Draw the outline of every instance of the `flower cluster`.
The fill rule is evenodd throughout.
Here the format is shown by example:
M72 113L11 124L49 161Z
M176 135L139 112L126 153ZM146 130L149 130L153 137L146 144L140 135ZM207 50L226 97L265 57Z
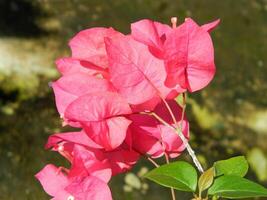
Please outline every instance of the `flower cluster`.
M131 24L131 34L125 35L111 28L92 28L79 32L69 43L73 56L66 58L61 58L56 61L57 67L62 76L52 84L55 95L57 109L65 125L77 128L78 132L57 133L49 137L46 148L56 151L67 159L71 165L69 169L48 164L35 176L41 183L45 191L56 200L111 200L112 196L108 184L111 177L129 170L138 160L141 156L145 155L151 158L158 158L164 155L171 158L176 158L186 147L174 129L179 125L185 138L189 140L189 125L180 105L174 100L178 95L186 91L192 92L202 89L211 81L215 73L213 46L209 33L219 22L218 20L202 26L197 25L192 19L188 18L180 26L176 27L176 20L172 18L173 27L146 19ZM166 126L162 121L170 125Z

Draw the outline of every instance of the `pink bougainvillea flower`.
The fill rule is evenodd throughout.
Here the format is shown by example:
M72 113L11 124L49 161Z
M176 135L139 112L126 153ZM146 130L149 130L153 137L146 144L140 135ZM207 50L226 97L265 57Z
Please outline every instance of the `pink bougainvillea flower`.
M70 178L66 175L58 168L51 164L47 164L38 174L35 175L42 185L44 189L49 195L53 197L53 200L69 200L67 199L83 200L87 199L94 200L112 200L112 198L110 190L106 183L100 179L94 176L79 176Z
M121 33L116 31L112 28L105 28L100 27L96 28L92 28L84 30L80 32L72 38L69 44L71 48L72 53L72 57L78 59L88 61L93 64L102 68L108 68L108 61L105 48L104 37L111 37L111 38L121 34Z
M187 18L183 24L176 28L170 33L166 34L165 49L165 60L168 76L166 80L166 84L171 87L178 84L183 88L191 92L199 90L205 87L212 80L216 70L214 62L214 51L212 41L210 36L208 32L203 28L197 25L192 19Z
M67 106L76 99L80 96L91 93L100 92L110 91L114 91L113 86L105 79L94 76L88 75L87 73L81 72L77 72L72 74L68 74L62 77L58 80L56 82L52 83L52 87L54 91L56 101L56 105L59 113L62 118L65 119L64 114Z
M132 34L127 36L110 28L91 28L80 32L72 38L69 44L73 56L66 58L60 58L55 62L62 77L51 84L55 94L57 108L66 125L80 128L79 132L57 133L49 137L46 147L56 151L67 159L72 167L68 169L50 164L43 168L36 176L43 186L44 190L56 200L111 200L112 198L108 183L112 176L129 170L138 160L140 156L146 154L150 157L157 158L165 154L172 158L177 157L186 147L174 129L170 127L178 128L182 125L182 132L186 139L189 139L189 124L185 116L182 121L182 108L173 100L179 93L187 91L193 92L202 89L212 80L215 72L213 45L209 33L219 24L219 20L200 26L188 17L180 26L176 27L176 19L172 20L173 27L149 20L142 20L132 24ZM174 116L175 121L164 104L166 100ZM169 126L162 124L155 115L163 119Z
M214 53L212 41L208 32L215 28L219 24L219 20L200 27L191 19L187 18L183 24L171 30L168 28L162 29L167 31L164 34L159 32L158 27L157 29L159 23L148 20L142 20L133 24L132 25L132 36L138 41L146 44L153 55L164 60L167 72L167 76L165 84L170 88L175 87L178 83L179 87L179 92L189 90L187 91L193 92L204 88L212 80L215 73L214 57Z
M66 158L72 163L74 162L74 147L78 145L86 147L86 150L94 157L90 157L91 161L97 163L101 162L108 163L112 171L112 176L126 171L130 169L136 163L139 158L139 153L136 152L129 147L130 143L123 143L122 145L111 151L107 151L103 150L100 146L93 142L84 131L79 132L59 133L50 136L46 145L46 148L51 148L55 151L57 151ZM82 150L85 151L85 149ZM83 148L78 148L81 149Z
M174 130L162 124L156 119L152 116L141 114L134 114L129 117L132 121L130 127L132 135L133 148L141 153L150 155L152 157L156 158L162 156L165 152L171 157L175 157L179 155L183 151L185 147L183 143L177 134ZM163 119L170 124L175 125L165 105L162 103L155 108L154 112ZM182 111L181 107L173 100L167 102L174 113L176 119L179 124L181 123ZM184 118L182 126L183 126L183 133L188 140L189 137L189 124L186 118Z
M143 105L140 107L150 110L154 108L156 104L160 101L160 98L166 98L171 91L169 88L165 87L164 82L166 78L166 72L164 66L164 62L154 57L148 50L146 46L134 40L129 36L122 35L112 38L106 38L106 47L110 65L109 68L110 76L110 80L118 91L128 102L136 107L139 105Z
M128 127L131 122L121 115L126 115L132 113L131 109L126 101L116 93L106 92L99 93L87 94L79 97L69 105L66 109L64 116L70 121L75 122L79 122L92 140L103 147L107 150L111 150L119 146L124 141Z

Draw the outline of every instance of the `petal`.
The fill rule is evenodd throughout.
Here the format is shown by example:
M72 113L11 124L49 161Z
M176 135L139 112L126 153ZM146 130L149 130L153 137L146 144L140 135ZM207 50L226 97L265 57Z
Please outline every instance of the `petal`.
M89 61L95 65L103 68L107 68L108 66L108 62L106 54L105 46L104 41L104 37L113 37L117 35L118 35L122 34L118 32L111 28L102 28L98 27L100 28L91 28L80 32L72 38L69 44L71 48L72 52L72 57L84 60Z
M97 66L91 63L90 62L72 58L61 58L56 61L57 68L59 72L63 75L66 75L75 73L79 72L86 73L89 75L104 74L108 73L104 69Z
M218 19L214 21L203 25L202 24L201 28L210 33L210 32L216 28L219 24L220 23L220 19Z
M52 83L52 87L54 92L56 102L56 106L59 113L61 117L64 117L64 113L66 109L67 106L77 98L77 96L68 92L64 90L59 86L57 82L53 82L55 83Z
M127 102L121 97L118 94L109 92L103 92L101 93L96 93L88 94L81 96L70 104L67 108L65 112L65 115L69 120L85 122L91 122L89 121L95 122L104 120L104 119L118 115L129 114L131 113L131 110Z
M71 184L66 187L66 190L70 193L75 197L75 200L83 200L87 199L94 200L112 200L111 192L107 184L103 181L93 176L88 176L88 177L81 179L78 178L74 180L73 181Z
M166 68L168 75L166 82L166 86L173 87L178 84L183 88L193 92L201 89L208 85L211 80L212 80L215 73L214 56L214 51L212 41L208 32L202 28L197 25L192 19L188 18L182 25L178 27L173 31L166 35L166 40L164 44L165 52L165 56Z
M109 160L105 160L103 161L94 163L89 170L91 171L91 175L98 178L107 183L108 183L111 178L112 174L112 170L109 162L107 161Z
M89 75L85 73L76 73L72 74L66 75L56 81L58 87L67 92L73 94L77 96L80 96L89 93L100 92L111 91L113 90L112 86L109 82L108 80L94 76Z
M100 161L95 157L94 153L87 149L81 146L77 145L75 145L73 153L74 157L71 170L70 169L69 177L84 176L92 175L104 181L104 182L108 182L110 180L111 176L111 169L109 164L106 160Z
M99 92L110 91L114 91L113 87L106 79L98 78L94 76L89 75L85 73L76 73L72 74L69 74L62 77L58 80L56 82L52 83L52 87L55 95L57 109L61 116L61 117L65 118L64 113L65 115L65 111L68 106L72 102L80 96L89 93ZM69 122L67 122L71 125L74 125Z
M171 30L171 27L167 25L152 21L153 20L144 19L131 24L131 34L134 39L148 46L150 51L153 55L157 57L162 58L163 54L163 43L165 39L165 34Z
M133 148L134 149L143 154L147 154L152 156L153 157L159 157L163 155L164 151L160 141L161 135L160 131L158 127L158 123L153 117L146 115L134 114L136 115L131 115L130 118L133 122L130 128L132 132Z
M135 40L152 47L160 49L162 48L162 42L160 38L161 36L158 32L156 27L153 21L152 20L144 19L137 22L131 24L131 34Z
M162 40L162 37L170 31L173 29L168 25L164 24L163 24L159 22L156 22L155 20L154 24L156 28L158 33Z
M83 131L78 131L80 132L74 132L60 133L54 134L49 137L45 147L48 148L50 148L61 142L71 142L73 143L82 145L93 148L103 148L97 144Z
M145 45L135 41L129 36L121 36L114 39L106 38L106 46L109 59L110 63L110 79L113 84L118 91L130 104L137 105L141 104L157 97L165 98L171 90L164 86L164 82L166 78L166 73L163 61L156 58L149 52Z
M61 192L56 194L56 196L50 200L65 200L69 198L71 196L73 195L71 195L67 192L64 190Z
M111 118L107 120L107 124L109 128L109 134L107 138L110 144L110 149L114 149L123 143L123 142L126 137L127 130L129 125L132 122L124 117L114 117L116 118Z
M39 180L42 185L44 189L49 195L54 196L62 194L65 194L64 188L68 185L68 180L67 178L58 168L51 164L48 164L39 172L34 176Z
M91 122L83 123L83 126L90 138L103 147L108 151L114 149L120 145L121 145L124 140L126 137L127 130L129 125L131 121L123 117L114 117L98 122Z
M157 104L161 102L161 101L160 97L155 97L141 104L135 105L131 105L131 107L134 113L135 112L141 112L145 110L151 111L155 109L154 108L158 105Z
M127 149L123 149L121 146L113 151L105 152L104 154L111 166L112 170L112 175L114 176L120 173L123 173L131 169L133 165L137 162L140 156L136 151L134 151Z

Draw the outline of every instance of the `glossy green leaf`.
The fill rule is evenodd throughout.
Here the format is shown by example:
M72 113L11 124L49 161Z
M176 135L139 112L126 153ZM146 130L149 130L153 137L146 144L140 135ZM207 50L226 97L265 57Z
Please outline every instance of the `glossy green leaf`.
M209 188L208 193L210 195L216 195L220 197L232 199L250 198L253 197L267 197L267 189L260 185L251 181L246 179L239 176L227 175L226 175L216 179L211 187Z
M225 175L234 175L242 177L245 176L248 170L248 163L244 156L238 156L225 160L221 160L214 163L215 171L216 172L216 176Z
M198 186L200 195L204 190L205 190L209 188L212 184L214 179L214 169L212 166L211 168L207 170L202 174L201 175L198 181Z
M171 187L178 190L194 192L196 190L197 182L197 173L194 167L190 164L186 162L182 161L179 161L164 165L160 167L154 169L146 174L145 177L163 186L167 187Z

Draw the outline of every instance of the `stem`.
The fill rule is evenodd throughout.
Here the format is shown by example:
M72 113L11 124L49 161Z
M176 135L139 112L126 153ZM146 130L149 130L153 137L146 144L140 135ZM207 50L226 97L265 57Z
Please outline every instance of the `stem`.
M171 126L167 123L156 114L154 113L146 113L144 114L148 114L153 116L159 120L163 120L161 122L165 124L166 126L168 126L166 125ZM148 157L147 158L154 166L158 168L159 166L152 158ZM173 188L170 188L171 192L172 200L176 200L175 192ZM164 149L164 154L166 161L167 164L169 164L169 159L167 154ZM173 128L172 125L171 128Z
M171 116L175 125L175 128L169 124L160 117L155 113L152 113L152 115L162 123L167 126L175 130L176 133L178 134L186 148L193 161L199 172L203 173L204 172L203 168L201 164L197 158L194 151L193 150L185 137L182 132L182 125L184 118L185 114L186 104L185 94L183 92L183 99L182 114L180 126L179 126L175 117L170 107L166 101L166 100L163 99L163 101Z
M160 165L159 165L151 158L147 156L147 158L146 156L147 160L151 162L157 169ZM169 188L171 189L172 200L176 200L175 192L173 188ZM164 154L166 159L166 163L169 164L168 154L167 156L166 152L164 152Z
M174 188L171 187L170 189L171 189L172 200L176 200L176 198ZM169 165L169 160L168 156L166 152L164 152L165 157L167 165L168 163Z
M147 156L147 160L151 162L157 169L160 165L157 164L152 158L148 157Z
M182 114L181 121L179 129L181 130L179 130L181 134L181 135L185 141L185 143L184 143L186 147L188 152L192 158L194 163L200 172L202 173L204 172L203 168L201 164L197 158L194 151L193 150L187 140L186 140L182 132L183 128L183 121L185 116L186 104L186 97L185 93L181 94L183 95L183 101L182 110ZM182 141L184 142L183 140Z
M162 99L162 100L164 103L169 113L170 114L173 121L176 126L178 126L177 120L176 119L169 105L165 99ZM183 120L182 118L181 121Z

